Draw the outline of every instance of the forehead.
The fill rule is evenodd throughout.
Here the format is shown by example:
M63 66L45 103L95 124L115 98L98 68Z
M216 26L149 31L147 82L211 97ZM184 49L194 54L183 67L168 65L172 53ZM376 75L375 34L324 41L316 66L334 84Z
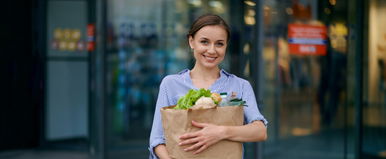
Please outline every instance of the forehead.
M197 38L206 38L216 40L226 40L227 38L227 33L225 29L221 26L215 25L208 25L210 26L206 26L197 31L196 35L194 36Z

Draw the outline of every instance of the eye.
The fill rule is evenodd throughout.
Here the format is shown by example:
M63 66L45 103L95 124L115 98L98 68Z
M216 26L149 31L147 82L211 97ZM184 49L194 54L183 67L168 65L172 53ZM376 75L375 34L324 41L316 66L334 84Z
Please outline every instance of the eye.
M202 40L201 42L200 40L200 43L206 45L210 43L206 40Z
M217 45L216 46L220 47L224 46L224 43L220 42L219 42L215 44Z

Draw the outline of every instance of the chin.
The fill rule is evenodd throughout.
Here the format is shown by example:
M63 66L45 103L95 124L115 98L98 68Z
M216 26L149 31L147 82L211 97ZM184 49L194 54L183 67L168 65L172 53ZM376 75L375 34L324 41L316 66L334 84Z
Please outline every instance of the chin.
M217 63L205 63L202 65L206 68L210 69L217 68L219 64Z

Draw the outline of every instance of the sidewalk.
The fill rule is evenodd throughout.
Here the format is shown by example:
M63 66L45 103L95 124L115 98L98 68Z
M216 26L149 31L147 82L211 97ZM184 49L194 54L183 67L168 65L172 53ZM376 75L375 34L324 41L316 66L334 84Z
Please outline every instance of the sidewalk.
M88 155L88 153L86 152L73 151L57 150L14 150L12 151L0 152L0 159L91 159Z

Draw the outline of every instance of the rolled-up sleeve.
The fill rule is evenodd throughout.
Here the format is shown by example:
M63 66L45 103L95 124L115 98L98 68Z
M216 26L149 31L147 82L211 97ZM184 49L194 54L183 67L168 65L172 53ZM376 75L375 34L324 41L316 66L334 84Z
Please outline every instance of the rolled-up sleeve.
M160 85L158 97L155 110L154 115L153 123L150 136L149 145L148 150L149 148L150 154L149 158L152 159L158 159L157 155L155 154L154 149L157 145L164 144L165 140L163 131L161 115L160 110L162 107L167 106L170 104L168 97L167 90L167 77L165 77L162 81Z
M263 122L266 127L268 123L268 122L260 112L258 108L258 105L256 101L255 95L253 89L251 85L248 81L244 80L243 79L242 88L243 88L242 92L242 98L245 102L246 100L246 107L244 107L244 113L245 123L248 124L254 121L258 120Z

